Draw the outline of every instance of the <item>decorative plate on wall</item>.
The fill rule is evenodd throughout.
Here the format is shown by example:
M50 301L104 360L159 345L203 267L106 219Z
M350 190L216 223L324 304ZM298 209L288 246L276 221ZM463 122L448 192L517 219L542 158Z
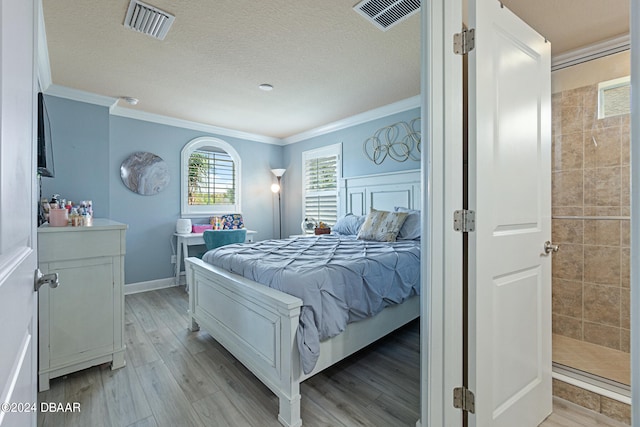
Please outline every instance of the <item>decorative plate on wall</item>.
M133 192L143 195L154 195L164 190L170 181L170 176L167 164L161 157L149 152L135 152L125 159L121 165L120 170L121 178L125 186Z

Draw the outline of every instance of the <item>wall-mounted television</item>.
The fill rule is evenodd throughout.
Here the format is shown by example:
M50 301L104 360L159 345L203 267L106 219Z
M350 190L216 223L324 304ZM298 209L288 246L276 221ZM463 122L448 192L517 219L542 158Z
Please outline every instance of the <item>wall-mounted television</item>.
M37 135L37 167L39 175L45 177L54 177L55 173L53 154L53 150L50 121L46 107L44 95L42 93L38 93L38 112Z

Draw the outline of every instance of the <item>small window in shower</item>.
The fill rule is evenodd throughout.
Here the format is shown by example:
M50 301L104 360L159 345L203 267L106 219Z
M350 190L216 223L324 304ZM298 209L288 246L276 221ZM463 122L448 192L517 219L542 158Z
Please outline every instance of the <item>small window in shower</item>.
M620 78L599 83L598 86L598 119L630 113L630 76Z

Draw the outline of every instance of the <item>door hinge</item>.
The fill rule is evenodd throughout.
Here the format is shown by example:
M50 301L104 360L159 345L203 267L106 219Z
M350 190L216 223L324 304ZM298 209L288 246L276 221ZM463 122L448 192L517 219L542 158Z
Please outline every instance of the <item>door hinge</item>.
M469 210L455 210L454 213L454 230L461 232L471 232L475 231L475 211Z
M454 49L454 53L460 55L465 55L469 53L474 47L475 29L464 29L462 32L454 34L454 41L453 45Z
M456 387L453 391L453 402L454 408L461 409L470 413L475 413L475 396L471 391L464 387Z

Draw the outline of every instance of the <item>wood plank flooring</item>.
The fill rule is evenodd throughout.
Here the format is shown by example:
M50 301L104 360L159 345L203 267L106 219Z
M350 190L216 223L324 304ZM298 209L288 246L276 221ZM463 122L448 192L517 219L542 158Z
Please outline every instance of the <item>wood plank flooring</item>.
M181 287L125 296L126 368L113 371L107 366L95 367L51 381L51 390L38 394L41 402L81 402L81 413L45 413L39 415L38 426L172 426L280 426L277 420L278 402L275 396L245 368L204 331L192 333L187 330L187 314L188 296ZM419 416L419 325L417 321L302 384L302 418L305 426L414 426Z
M539 427L629 427L628 425L609 418L603 415L558 398L554 398L553 412Z
M38 426L146 427L175 426L280 426L277 420L278 402L275 396L243 366L204 331L192 333L186 329L188 297L182 286L126 296L125 303L126 367L115 371L103 365L51 380L51 390L39 394L39 402L80 402L81 413L39 413ZM305 426L414 426L420 411L419 384L419 322L415 321L405 327L301 384L302 418ZM619 427L600 416L559 403L554 404L554 413L541 425L545 427L598 426Z

